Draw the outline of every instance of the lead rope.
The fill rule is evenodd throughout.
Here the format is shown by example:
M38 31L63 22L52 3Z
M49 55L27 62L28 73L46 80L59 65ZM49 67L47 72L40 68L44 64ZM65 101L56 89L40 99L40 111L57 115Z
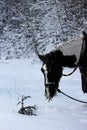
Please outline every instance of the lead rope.
M62 94L71 99L81 103L87 104L87 102L85 101L79 100L70 96L63 92L59 89L57 89L57 92Z
M61 74L64 76L70 76L71 75L77 70L78 66L76 66L72 72L68 74Z

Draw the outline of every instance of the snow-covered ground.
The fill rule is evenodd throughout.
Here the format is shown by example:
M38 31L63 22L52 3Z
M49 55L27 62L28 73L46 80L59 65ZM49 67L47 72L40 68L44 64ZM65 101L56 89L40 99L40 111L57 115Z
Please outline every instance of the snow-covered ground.
M18 60L0 61L0 130L87 130L87 105L73 101L60 94L53 98L53 100L49 102L45 99L44 94L44 89L43 80L44 82L43 76L40 70L41 65L40 63L36 64L37 63L31 64L30 61L31 60L23 59L22 60ZM64 77L61 79L60 86L61 90L78 99L84 100L87 101L87 94L84 95L81 90L81 84L79 70L77 70L72 76L68 77ZM16 104L21 100L21 95L27 95L31 96L31 98L26 100L25 105L34 105L38 106L36 112L37 116L32 116L22 115L18 113L18 111L20 107L21 106ZM65 72L72 71L67 69L66 69Z

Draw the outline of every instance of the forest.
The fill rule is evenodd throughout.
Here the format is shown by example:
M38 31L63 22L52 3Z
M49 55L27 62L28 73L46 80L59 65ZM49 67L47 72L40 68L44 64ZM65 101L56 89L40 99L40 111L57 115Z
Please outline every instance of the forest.
M23 0L0 0L0 59L5 58L3 59L23 58L28 58L37 54L37 52L41 53L45 53L49 51L54 48L57 44L62 43L74 38L79 37L82 31L83 30L87 31L87 0Z

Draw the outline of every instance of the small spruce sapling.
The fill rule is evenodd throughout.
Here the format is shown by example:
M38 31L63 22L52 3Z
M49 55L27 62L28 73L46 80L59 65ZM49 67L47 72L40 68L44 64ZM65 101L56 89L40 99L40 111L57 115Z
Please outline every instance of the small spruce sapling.
M24 107L24 101L29 98L32 98L29 96L23 96L22 94L22 98L21 101L18 102L17 105L21 104L21 108L19 109L18 113L26 115L31 115L32 117L32 115L36 116L35 112L36 110L36 105L32 106L30 106Z

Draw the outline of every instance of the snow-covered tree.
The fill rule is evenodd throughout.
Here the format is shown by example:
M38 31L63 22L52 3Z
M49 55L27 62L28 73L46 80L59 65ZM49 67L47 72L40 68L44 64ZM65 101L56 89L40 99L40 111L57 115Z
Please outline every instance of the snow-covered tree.
M9 58L13 58L28 57L30 56L32 52L37 54L37 51L41 53L44 53L49 51L57 45L58 43L67 41L68 40L75 37L78 37L82 30L83 30L87 31L87 1L85 0L35 0L28 0L22 1L24 0L0 0L0 58L4 57L4 58L8 59Z

